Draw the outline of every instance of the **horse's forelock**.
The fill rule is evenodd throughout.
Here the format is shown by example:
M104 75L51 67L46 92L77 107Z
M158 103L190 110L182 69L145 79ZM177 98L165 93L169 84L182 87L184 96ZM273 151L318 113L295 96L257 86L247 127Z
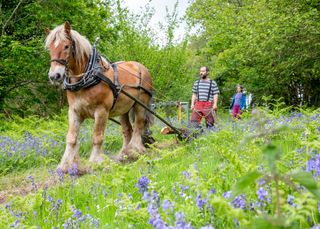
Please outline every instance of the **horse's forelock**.
M92 47L89 41L84 37L74 30L71 30L71 38L73 39L75 47L74 46L76 55L75 58L78 63L80 63L85 59L83 58L88 57L91 52ZM60 25L55 28L55 29L51 30L49 34L46 39L45 43L46 49L47 47L48 49L53 42L56 48L59 44L59 43L68 39L67 35L65 32L64 25Z
M89 57L90 53L91 53L92 47L90 43L86 38L81 35L76 31L75 30L71 30L71 36L74 41L75 48L76 52L76 61L80 63L85 57Z

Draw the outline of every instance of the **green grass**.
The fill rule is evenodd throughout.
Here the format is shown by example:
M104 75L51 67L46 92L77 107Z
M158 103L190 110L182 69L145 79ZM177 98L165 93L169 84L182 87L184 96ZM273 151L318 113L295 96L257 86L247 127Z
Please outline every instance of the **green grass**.
M45 160L56 159L49 163L35 163L34 167L30 166L30 161L41 161L37 152L13 169L2 175L0 189L18 189L32 183L27 177L31 175L36 183L42 184L47 179L56 180L47 188L39 185L38 189L33 189L25 196L15 195L7 197L6 205L0 206L0 226L5 228L16 223L15 227L37 228L63 228L67 222L70 228L152 228L151 222L156 215L169 226L178 227L177 213L183 213L185 222L197 229L209 225L219 228L307 228L318 224L320 219L318 209L319 179L310 172L302 173L307 161L319 154L319 137L320 117L318 111L303 111L303 115L283 113L274 115L269 110L259 112L253 117L248 113L242 121L232 122L229 115L221 115L216 131L204 134L190 143L182 142L164 149L150 148L147 154L142 156L135 162L123 165L117 164L108 158L102 165L93 165L93 172L81 177L64 176L63 182L57 175L52 173L61 154L60 149L53 149L52 154L48 153ZM33 126L32 136L42 136L48 125L53 133L49 136L55 139L63 139L65 134L65 117L51 120L33 120L38 124L18 119L15 125L9 125L2 129L1 136L9 136L17 141L24 137L21 131L14 134L15 129L27 130ZM111 125L107 129L105 148L107 157L117 152L121 146L121 131L119 127ZM91 132L92 122L88 121L83 125L81 134L82 144L80 151L83 164L88 164L87 159L91 149ZM148 190L143 196L136 185L141 177L147 177L149 181ZM162 127L156 124L152 130L159 143L172 140L173 136L162 136L157 133ZM259 186L267 191L269 200L258 205L259 200L257 192ZM173 206L168 209L162 209L163 200L168 200ZM224 192L231 191L235 194L228 199L223 196ZM288 195L294 196L294 205L290 205L287 200ZM262 187L258 183L259 178L264 178L266 182ZM238 194L245 194L245 202L241 206L241 198ZM81 212L81 216L75 214L77 208ZM204 205L199 208L200 199ZM2 171L4 165L0 164ZM304 179L299 178L300 173Z

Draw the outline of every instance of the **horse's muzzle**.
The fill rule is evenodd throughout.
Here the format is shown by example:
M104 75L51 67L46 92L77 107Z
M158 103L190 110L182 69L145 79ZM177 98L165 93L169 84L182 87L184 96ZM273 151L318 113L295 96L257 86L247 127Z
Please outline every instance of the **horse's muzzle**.
M63 81L65 76L63 75L65 74L57 73L51 74L49 73L48 75L49 79L52 84L61 84Z

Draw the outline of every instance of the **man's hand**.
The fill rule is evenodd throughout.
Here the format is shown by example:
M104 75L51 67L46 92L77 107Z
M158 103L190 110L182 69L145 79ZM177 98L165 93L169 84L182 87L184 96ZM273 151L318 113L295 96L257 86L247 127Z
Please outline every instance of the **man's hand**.
M214 111L217 111L218 108L216 104L214 104L212 108L213 108Z

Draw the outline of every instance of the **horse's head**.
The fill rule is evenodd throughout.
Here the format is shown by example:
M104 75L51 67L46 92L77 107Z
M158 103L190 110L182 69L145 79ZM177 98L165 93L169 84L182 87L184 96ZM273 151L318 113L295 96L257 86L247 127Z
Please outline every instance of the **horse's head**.
M66 22L65 23L48 32L48 35L46 39L46 46L49 50L51 59L50 62L50 69L48 75L49 79L52 84L61 84L66 76L66 75L71 74L80 74L83 70L91 50L91 46L88 40L86 39L77 32L71 29L70 23Z

